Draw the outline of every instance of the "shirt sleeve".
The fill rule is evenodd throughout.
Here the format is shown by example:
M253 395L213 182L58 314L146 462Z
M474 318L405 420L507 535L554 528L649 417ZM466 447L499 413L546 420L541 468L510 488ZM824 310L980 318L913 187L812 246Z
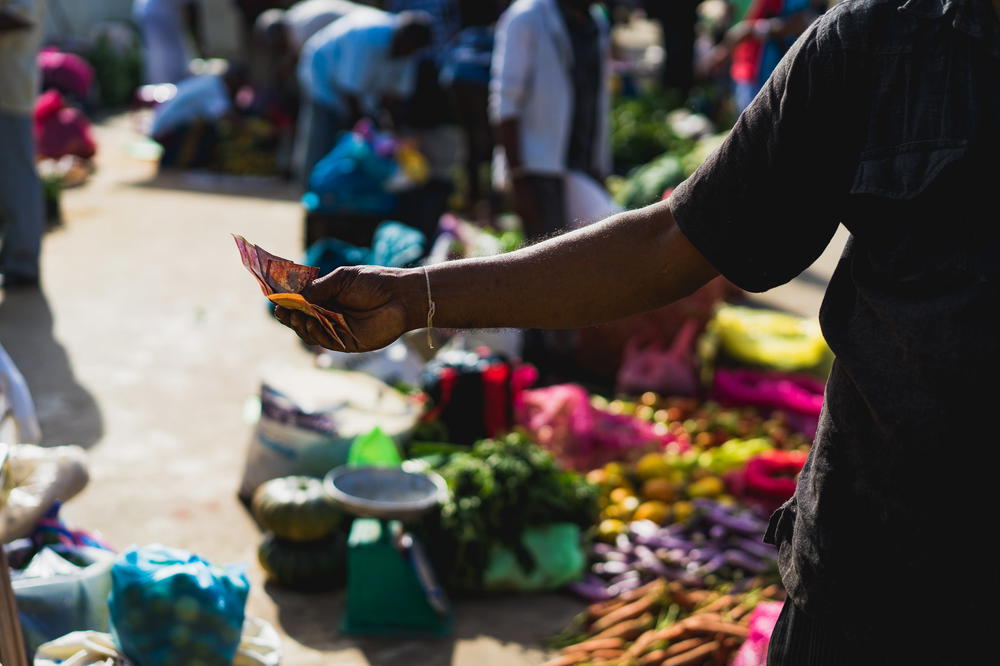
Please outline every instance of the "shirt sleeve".
M845 57L828 36L818 37L822 32L822 19L814 23L793 45L753 103L744 112L723 144L669 198L671 210L682 232L719 272L746 291L761 292L785 283L806 269L823 251L836 230L852 173L852 145L856 145L850 129L850 95L847 91Z
M490 113L492 121L497 123L503 120L521 115L521 107L527 92L528 76L532 68L531 64L532 42L534 38L530 15L524 12L503 15L496 29L495 43L491 65L490 102Z

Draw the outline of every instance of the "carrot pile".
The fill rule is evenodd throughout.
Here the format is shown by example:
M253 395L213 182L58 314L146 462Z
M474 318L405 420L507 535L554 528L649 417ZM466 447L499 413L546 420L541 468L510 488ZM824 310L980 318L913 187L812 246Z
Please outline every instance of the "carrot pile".
M747 637L750 612L761 600L781 600L785 596L779 586L755 587L741 593L688 589L680 584L659 579L612 599L590 605L554 643L562 646L558 654L543 666L609 665L618 666L725 666Z

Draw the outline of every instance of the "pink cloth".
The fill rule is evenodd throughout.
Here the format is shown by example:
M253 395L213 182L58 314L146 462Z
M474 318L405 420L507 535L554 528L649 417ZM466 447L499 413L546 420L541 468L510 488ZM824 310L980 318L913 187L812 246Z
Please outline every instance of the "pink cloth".
M626 459L629 451L639 450L652 446L660 448L675 440L672 435L658 435L650 423L624 414L612 414L591 406L589 393L579 385L564 384L523 391L516 407L516 418L520 426L526 429L539 444L553 453L563 465L582 471L593 469L610 461Z
M717 368L712 393L722 405L750 406L782 411L788 415L790 424L809 438L814 438L823 402L825 386L822 381L807 375L749 369Z
M36 151L39 156L55 159L68 155L74 155L85 159L93 156L96 152L96 145L91 134L90 123L84 114L76 108L66 106L62 97L57 90L49 90L42 94L36 102L33 120L33 130L36 143Z
M749 635L731 662L729 666L766 666L769 641L780 613L783 606L783 602L763 601L758 604L751 613L749 624Z
M90 96L94 79L94 73L92 67L82 58L75 54L62 52L53 47L48 47L39 52L37 62L42 75L43 89L56 88L62 92L73 95L82 100Z

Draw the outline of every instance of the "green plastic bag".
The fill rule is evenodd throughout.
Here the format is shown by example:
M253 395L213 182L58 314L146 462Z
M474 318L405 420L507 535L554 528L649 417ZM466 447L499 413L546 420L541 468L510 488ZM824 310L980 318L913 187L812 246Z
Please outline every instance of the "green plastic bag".
M369 432L355 438L350 447L347 465L353 467L399 467L403 461L394 440L383 432L378 426Z
M514 552L507 548L499 547L495 549L483 577L485 589L489 591L537 591L557 589L580 578L586 566L586 558L582 548L580 530L577 525L570 523L553 523L548 525L526 528L521 538L522 544L535 562L532 572L525 571Z

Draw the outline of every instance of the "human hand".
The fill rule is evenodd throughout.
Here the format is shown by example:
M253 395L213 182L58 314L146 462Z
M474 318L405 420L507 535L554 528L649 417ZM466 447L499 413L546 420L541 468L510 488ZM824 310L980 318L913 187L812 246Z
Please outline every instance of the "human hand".
M419 327L420 311L426 316L426 300L419 288L421 276L410 271L372 266L354 266L340 268L315 280L300 293L307 301L343 315L353 336L346 335L342 345L332 338L315 318L280 306L275 308L275 316L279 321L295 331L304 342L336 351L361 352L383 348L408 331Z

